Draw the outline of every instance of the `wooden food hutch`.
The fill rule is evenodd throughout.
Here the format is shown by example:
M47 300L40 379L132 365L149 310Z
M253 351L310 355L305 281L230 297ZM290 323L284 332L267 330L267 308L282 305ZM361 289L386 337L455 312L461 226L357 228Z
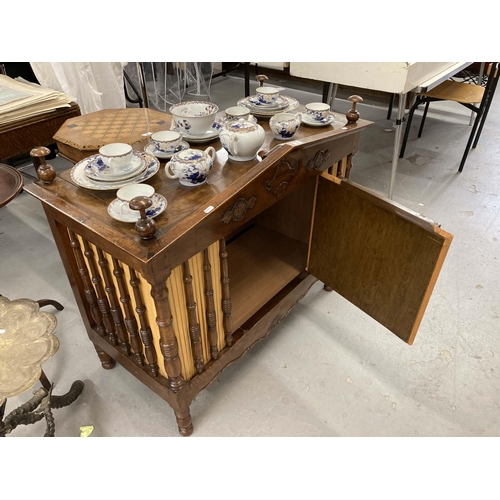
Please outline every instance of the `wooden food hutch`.
M34 183L24 189L41 201L88 332L104 369L112 368L117 361L170 404L175 413L180 434L189 435L193 430L189 406L196 394L211 383L222 370L277 326L318 278L411 345L453 236L433 223L395 203L382 198L347 179L362 130L371 124L363 119L348 125L343 115L336 115L335 125L324 128L301 127L291 142L274 141L266 121L260 122L266 131L266 141L258 159L247 162L231 162L217 140L210 143L218 152L208 183L191 189L167 178L163 168L147 182L168 200L167 210L156 219L156 232L152 240L141 239L133 225L116 221L107 214L107 206L115 197L115 191L91 191L76 186L66 170L52 184ZM82 153L67 147L64 154L76 163ZM170 127L170 115L164 115L164 129ZM134 149L142 149L144 142L134 144Z

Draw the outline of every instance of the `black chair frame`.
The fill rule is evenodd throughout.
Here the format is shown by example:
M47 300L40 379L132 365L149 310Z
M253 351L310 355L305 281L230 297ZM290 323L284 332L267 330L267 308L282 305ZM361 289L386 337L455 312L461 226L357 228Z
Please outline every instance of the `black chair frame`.
M477 114L464 152L459 167L458 171L462 172L470 150L476 148L480 136L494 95L500 74L499 63L492 63L489 69L489 76L483 97L479 106L468 103L459 103ZM425 107L421 123L418 134L419 139L421 137L430 102L442 101L443 99L429 97L424 95L417 95L414 103L410 109L399 157L403 158L413 117L416 110L420 105L425 103Z

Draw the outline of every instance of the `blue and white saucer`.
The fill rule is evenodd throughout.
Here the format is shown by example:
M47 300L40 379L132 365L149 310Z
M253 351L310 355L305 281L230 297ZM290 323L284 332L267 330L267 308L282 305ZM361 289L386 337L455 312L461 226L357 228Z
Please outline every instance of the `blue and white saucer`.
M287 100L279 96L273 103L264 103L259 100L257 96L249 96L247 102L253 108L272 110L280 110L285 108L288 104Z
M132 223L137 221L140 217L140 211L132 210L128 207L127 203L117 198L108 205L108 214L117 221ZM162 213L167 208L167 200L163 196L156 192L152 197L152 204L146 211L146 216L150 218L154 218Z
M127 179L112 181L97 180L91 179L86 175L85 170L89 164L97 159L98 155L93 155L80 161L71 169L70 174L72 181L77 185L81 187L93 190L116 190L129 184L142 182L150 178L159 171L160 163L156 157L148 153L137 151L133 154L137 154L145 164L145 168L135 175Z
M220 132L222 127L220 122L218 120L214 122L209 130L203 134L199 135L193 135L189 134L182 129L178 127L171 128L171 129L180 133L182 137L191 143L203 143L211 141L218 138Z
M318 120L314 120L308 117L306 113L302 113L302 123L306 125L316 127L320 127L332 124L335 120L333 113L330 113L327 118L319 121Z
M145 161L137 151L133 151L131 160L128 164L121 168L119 172L113 170L107 165L104 162L101 155L97 154L93 160L85 165L84 171L86 176L91 179L99 181L119 181L131 178L142 172L145 169L146 165Z
M178 152L190 148L189 143L183 140L178 147L173 151L169 153L162 152L156 149L153 143L149 143L148 145L144 147L144 152L148 153L153 155L159 159L170 159L174 154Z

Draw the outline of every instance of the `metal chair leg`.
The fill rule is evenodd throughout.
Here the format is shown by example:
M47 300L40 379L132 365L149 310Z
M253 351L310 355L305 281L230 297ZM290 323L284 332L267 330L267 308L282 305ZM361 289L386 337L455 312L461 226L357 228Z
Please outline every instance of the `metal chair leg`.
M488 85L485 92L489 93L486 98L486 103L479 127L472 146L473 149L476 148L480 136L489 111L490 106L493 99L500 74L500 69L498 65L492 65L490 76L493 71L493 76L498 70L499 74L495 77L493 77L491 86L488 90Z
M390 99L388 110L387 119L390 120L392 115L393 106L394 106L395 95L396 94L392 93Z
M401 147L400 156L398 157L403 158L405 151L406 145L413 116L415 111L421 103L422 101L418 96L417 99L415 103L410 110L407 121L404 135Z
M429 107L430 103L431 102L427 101L425 107L421 123L418 134L418 138L421 138L422 133L424 125Z

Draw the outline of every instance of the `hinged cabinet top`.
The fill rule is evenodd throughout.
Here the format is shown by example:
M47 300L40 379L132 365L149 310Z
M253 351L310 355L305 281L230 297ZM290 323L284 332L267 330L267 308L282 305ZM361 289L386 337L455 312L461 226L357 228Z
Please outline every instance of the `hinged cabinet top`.
M302 125L294 136L294 140L286 142L275 140L267 121L259 121L266 133L265 141L257 158L250 161L238 162L230 160L227 153L218 140L205 144L192 144L191 148L204 150L207 146L213 146L217 152L213 167L206 184L195 187L184 187L177 180L167 179L164 168L165 162L161 162L160 171L146 182L167 199L168 206L164 213L155 219L157 231L152 241L141 240L133 224L117 221L110 217L107 211L108 205L117 196L115 191L95 191L79 187L72 182L69 169L65 171L51 185L43 185L38 182L26 186L25 190L40 200L60 223L80 233L84 232L88 240L114 247L123 258L129 256L141 263L147 263L163 250L209 217L216 221L215 213L222 211L218 221L224 216L229 202L234 199L250 185L254 187L252 195L257 197L259 190L265 191L266 178L259 182L261 176L289 154L300 159L303 155L300 168L305 169L310 156L324 144L333 150L338 140L348 136L356 137L372 123L361 119L354 125L346 125L346 116L336 113L334 125L317 128ZM147 138L133 144L134 149L142 150L147 143ZM171 115L164 114L164 129L170 129Z

